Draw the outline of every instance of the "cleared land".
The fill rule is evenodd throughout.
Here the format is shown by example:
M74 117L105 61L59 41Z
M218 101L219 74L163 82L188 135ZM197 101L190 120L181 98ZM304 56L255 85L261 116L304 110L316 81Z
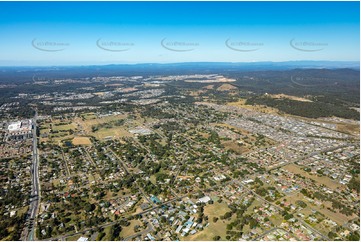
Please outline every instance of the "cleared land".
M239 101L235 102L230 102L226 104L229 106L239 107L243 108L260 112L266 113L277 114L281 112L278 109L264 106L262 105L246 105L246 99L240 99Z
M91 134L91 135L96 137L98 139L102 140L106 138L111 138L128 137L133 137L133 135L123 128L112 128L110 129L102 129L98 131L89 133Z
M315 180L317 183L322 184L334 190L334 189L338 189L343 187L343 185L337 182L336 182L329 178L325 176L322 176L312 175L307 172L303 170L298 166L293 164L289 164L289 165L284 166L284 170L285 169L293 173L301 175L311 179Z
M75 124L71 123L72 124L62 125L53 125L52 128L53 131L70 130L75 130L76 126Z
M130 225L126 227L124 226L122 226L122 231L120 232L120 236L124 238L125 238L132 235L136 233L135 231L134 233L134 228L136 225L140 226L143 224L138 220L131 220L130 223Z
M214 85L208 85L202 88L210 90L214 88Z
M235 82L236 80L234 79L222 77L217 77L214 79L209 79L203 80L205 79L198 79L186 80L183 82L196 83L218 83L231 82Z
M349 216L344 215L339 212L333 212L328 209L328 208L332 208L332 203L327 201L328 202L322 202L322 206L318 206L307 201L304 195L300 193L298 193L287 197L287 202L289 202L293 204L298 200L300 200L306 203L307 207L303 209L299 212L297 213L301 213L307 216L312 215L312 209L319 211L322 214L334 221L340 225L344 224L346 220L347 221L356 217L355 215Z
M88 119L84 117L84 120L80 119L82 118L77 118L74 120L74 124L79 126L83 128L87 135L92 136L93 136L98 139L102 140L108 138L130 137L133 137L133 135L127 131L126 127L122 125L123 126L115 126L115 125L111 128L104 128L100 127L97 131L93 132L92 127L95 126L108 123L112 125L112 122L124 119L128 116L122 115L110 116L99 118L94 118L91 114L87 117L92 117Z
M337 129L338 131L347 133L353 135L359 136L360 132L360 126L356 124L337 124Z
M73 145L90 145L93 143L91 142L89 137L74 137L72 141Z
M219 217L229 211L230 211L227 204L225 203L221 203L215 202L214 204L208 205L204 208L204 216L208 216L209 226L203 229L205 230L201 231L198 231L196 234L184 237L184 240L190 240L188 241L195 240L208 240L208 241L212 240L216 236L220 236L222 240L226 240L225 235L226 237L226 230L227 222L223 220L219 219L216 223L212 222L214 217Z
M87 132L91 132L92 130L92 126L95 125L107 123L121 119L127 118L126 117L126 115L118 115L114 116L110 116L99 118L84 120L84 121L80 118L75 118L74 122L77 124L78 124L83 127L83 129ZM88 116L91 117L93 116Z
M237 90L238 88L230 84L225 84L221 85L221 86L217 88L217 91L226 91Z
M267 96L275 99L288 99L297 101L306 102L313 102L312 100L305 98L294 96L283 94L267 94Z

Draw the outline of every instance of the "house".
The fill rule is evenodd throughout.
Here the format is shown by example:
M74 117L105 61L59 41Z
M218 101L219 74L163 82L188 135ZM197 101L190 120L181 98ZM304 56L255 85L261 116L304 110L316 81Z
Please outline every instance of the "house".
M14 210L10 212L10 217L12 217L16 215L16 211Z
M150 239L148 240L152 240L152 241L156 239L149 233L148 232L147 237Z
M181 225L179 225L175 232L175 233L179 233L181 230L183 226Z
M201 198L198 200L198 203L207 203L212 199L208 196L205 196Z

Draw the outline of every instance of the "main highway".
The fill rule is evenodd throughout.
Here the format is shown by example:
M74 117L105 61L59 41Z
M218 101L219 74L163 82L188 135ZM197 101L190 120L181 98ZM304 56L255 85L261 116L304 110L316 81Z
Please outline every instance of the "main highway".
M29 222L28 224L29 228L28 232L29 231L27 240L36 240L35 235L35 227L36 223L35 223L38 209L40 201L40 196L39 173L38 169L39 163L39 156L37 144L37 110L32 121L33 127L32 134L33 132L33 158L32 156L33 161L31 170L32 182L32 188L30 201L29 212Z

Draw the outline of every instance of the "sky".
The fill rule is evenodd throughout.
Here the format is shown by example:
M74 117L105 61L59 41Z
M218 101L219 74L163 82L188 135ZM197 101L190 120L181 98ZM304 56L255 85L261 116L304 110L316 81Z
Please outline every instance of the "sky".
M316 60L341 61L360 61L360 2L0 2L0 65L66 65L156 63L197 62L238 62Z

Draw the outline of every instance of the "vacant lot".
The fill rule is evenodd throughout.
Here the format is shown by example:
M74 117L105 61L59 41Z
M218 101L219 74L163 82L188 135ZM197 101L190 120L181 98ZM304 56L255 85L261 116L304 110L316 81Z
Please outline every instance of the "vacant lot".
M268 94L267 96L272 98L279 99L288 99L297 101L306 102L312 102L312 101L306 98L294 96L283 94Z
M74 139L72 141L73 145L90 145L92 144L89 138L90 137L74 137Z
M360 126L356 124L348 124L344 123L346 124L337 124L337 130L341 132L344 132L349 134L358 136L360 132Z
M141 221L137 220L131 220L130 223L130 225L126 227L124 226L122 226L122 231L120 232L120 236L124 238L125 238L132 235L136 233L135 231L134 233L134 226L139 225L137 226L142 226L142 225Z
M71 130L75 130L76 126L75 124L71 123L72 124L62 125L53 125L52 127L53 131Z
M90 135L94 136L98 139L102 140L108 137L116 138L123 137L133 137L133 135L123 128L113 128L109 129L102 129L95 132L91 132Z
M203 229L205 230L201 231L198 231L196 234L184 237L183 236L184 240L204 240L209 240L207 241L213 240L213 237L219 235L221 238L221 240L226 240L225 235L226 237L226 227L229 222L224 220L219 219L215 224L213 221L213 217L217 217L219 218L227 212L230 211L227 204L225 203L220 203L216 202L216 203L209 205L207 205L204 209L204 216L208 216L209 226Z
M205 215L213 218L214 217L218 217L225 214L225 213L230 211L227 204L225 203L220 203L216 202L216 203L208 205L204 208L204 213Z
M96 115L93 113L87 113L80 115L86 120L96 119Z
M267 107L263 105L246 105L246 99L241 99L237 102L231 102L226 105L237 107L244 108L251 110L258 111L258 112L278 114L279 112L279 110L275 108Z
M239 143L235 143L238 141L231 140L229 141L221 141L222 145L224 145L225 148L228 149L235 151L237 154L241 154L246 152L250 150L246 147L248 146L242 145L237 144Z
M84 120L84 121L80 118L76 118L75 121L75 123L79 124L86 132L91 132L92 130L92 126L95 125L99 124L110 123L110 122L126 118L126 115L121 115L111 116L100 118L94 118L94 116L90 115L89 114L89 119Z
M238 88L232 85L228 84L224 84L220 86L217 88L217 91L224 91L237 90Z
M315 180L317 183L322 184L332 189L342 188L343 186L337 182L336 182L329 178L325 176L322 176L312 175L305 171L300 167L296 165L292 164L286 166L283 168L295 174L299 174L308 178Z
M300 212L307 216L311 215L312 213L311 209L317 210L318 211L322 214L334 221L340 225L344 224L346 220L347 221L351 219L356 217L355 215L349 216L347 216L338 212L333 212L326 208L330 208L332 207L332 203L327 201L328 202L323 202L321 206L319 206L312 204L308 201L306 200L305 196L300 193L287 197L287 202L289 202L294 205L297 200L301 200L307 204L307 207L301 210Z

